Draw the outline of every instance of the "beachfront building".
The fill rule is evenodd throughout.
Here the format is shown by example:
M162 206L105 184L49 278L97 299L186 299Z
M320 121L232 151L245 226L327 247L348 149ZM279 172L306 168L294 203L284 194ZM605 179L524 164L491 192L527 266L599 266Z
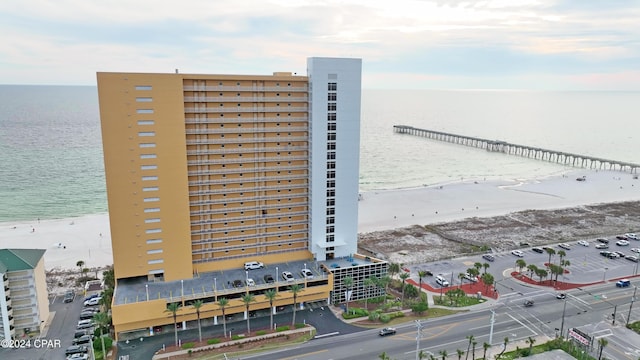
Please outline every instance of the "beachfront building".
M0 249L0 276L3 284L0 288L0 339L6 339L21 338L26 335L36 335L41 332L49 317L48 291L46 285L44 262L43 256L46 250L38 249Z
M197 316L190 304L197 300L205 301L200 314L215 324L222 313L216 301L223 297L229 300L225 313L247 313L240 297L248 292L257 296L251 310L270 308L264 293L271 288L279 291L273 310L293 302L289 286L295 284L305 287L297 296L299 302L330 301L334 277L323 261L356 257L361 78L361 59L308 58L306 76L279 71L271 75L209 75L195 74L97 73L116 288L113 303L113 322L117 333L146 330L152 333L157 326L172 323L173 318L165 312L168 304L178 302L182 307L177 316L186 328ZM357 266L364 268L376 262L359 257Z

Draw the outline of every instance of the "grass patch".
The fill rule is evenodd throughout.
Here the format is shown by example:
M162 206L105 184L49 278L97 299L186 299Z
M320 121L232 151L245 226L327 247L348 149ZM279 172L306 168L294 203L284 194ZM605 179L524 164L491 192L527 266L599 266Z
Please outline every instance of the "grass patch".
M436 305L452 307L465 307L480 304L486 302L486 300L482 298L479 299L475 296L468 296L460 297L454 300L452 304L451 300L447 296L443 296L441 300L439 296L438 297L434 296L433 298L435 306Z

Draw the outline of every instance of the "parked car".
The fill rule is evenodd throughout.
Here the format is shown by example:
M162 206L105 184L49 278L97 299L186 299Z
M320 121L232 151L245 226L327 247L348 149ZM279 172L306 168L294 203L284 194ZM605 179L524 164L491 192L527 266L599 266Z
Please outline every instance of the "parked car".
M485 254L481 257L484 259L488 261L492 262L496 259L495 258L493 255L489 254Z
M71 290L69 292L68 290L65 294L63 302L65 303L69 303L74 301L75 297L75 293Z
M73 341L73 343L74 345L85 344L89 343L92 339L92 335L88 334L86 335L84 335L78 338L74 338Z
M564 299L566 298L566 294L564 293L558 293L556 296L557 299Z
M523 257L524 255L524 253L520 250L513 250L512 249L511 254L519 257Z
M596 249L608 249L609 246L608 245L604 243L600 243L595 246Z
M292 273L287 271L283 271L282 274L282 278L286 281L287 281L291 282L295 280L295 279Z
M599 238L595 240L597 241L604 244L609 244L609 240L605 238Z
M264 267L264 263L255 261L251 261L249 262L244 263L244 269L247 270L251 270L260 269Z
M630 251L635 253L639 253L640 255L640 248L631 248Z
M524 301L524 306L526 307L530 307L534 305L534 301L532 299L528 299Z
M65 350L65 355L71 355L81 353L86 353L88 352L88 348L86 346L82 345L72 345Z
M537 253L542 253L545 251L542 248L538 247L533 247L532 250L533 251Z
M89 333L87 330L76 330L74 334L74 338L78 338Z
M624 235L618 235L617 234L616 239L621 240L627 240L627 237Z
M88 320L93 318L96 314L97 313L91 312L82 312L80 315L80 320Z
M623 235L627 237L627 239L637 240L640 240L640 238L634 233L627 233Z
M630 284L630 280L626 279L622 279L616 282L616 287L629 287L631 283Z
M84 306L94 306L99 305L101 298L102 297L95 297L97 298L93 298L84 302Z
M270 274L266 274L266 276L265 274L263 278L265 282L266 283L274 283L275 281L272 275Z
M240 288L244 286L242 280L237 279L232 282L232 286L235 288Z
M384 336L396 334L396 330L397 329L388 327L380 330L379 333L380 336Z
M610 257L608 256L612 253L609 251L600 251L599 253L600 255L606 257Z
M571 246L569 244L565 243L562 243L558 245L561 248L567 250L571 250Z
M627 246L629 245L629 241L625 240L620 240L616 242L616 245L619 246Z
M101 295L99 294L95 294L85 297L84 301L86 301L90 300L94 298L101 297Z
M478 281L478 277L470 274L469 273L465 273L464 278L472 282L476 282Z
M92 328L93 327L93 323L91 322L87 322L89 323L84 323L80 324L80 322L77 326L77 330L88 329ZM84 321L86 320L82 320L80 321Z
M637 262L636 263L640 261L638 257L636 256L626 256L626 259L633 262Z
M619 258L620 257L623 258L627 256L622 252L620 251L614 251L613 253L617 254Z
M587 247L589 246L589 242L585 240L579 240L577 243L577 244Z
M255 285L255 281L251 278L247 278L246 281L246 285L250 287L256 286Z
M302 269L301 268L301 273L304 278L309 279L313 279L314 277L312 271L306 268Z
M70 355L65 359L70 360L87 360L88 358L88 354L86 353L78 353Z

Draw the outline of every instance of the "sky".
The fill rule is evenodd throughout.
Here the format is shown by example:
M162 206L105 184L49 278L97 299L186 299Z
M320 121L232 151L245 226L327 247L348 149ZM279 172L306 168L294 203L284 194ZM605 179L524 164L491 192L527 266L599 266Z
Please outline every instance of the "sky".
M535 90L605 90L640 91L640 0L435 0L160 0L20 0L0 1L0 84L19 84L96 85L96 72L166 72L261 75L281 71L306 74L306 58L311 57L354 57L363 59L362 87L366 89L512 89Z

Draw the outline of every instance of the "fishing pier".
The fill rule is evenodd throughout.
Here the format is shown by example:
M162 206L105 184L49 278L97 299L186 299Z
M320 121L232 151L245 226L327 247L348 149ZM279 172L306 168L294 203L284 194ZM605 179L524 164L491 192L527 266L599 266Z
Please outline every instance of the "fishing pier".
M396 133L424 137L431 139L473 147L484 149L490 152L497 152L551 162L580 168L612 170L637 174L640 168L640 164L624 162L571 153L528 146L509 143L504 141L492 140L424 129L403 125L394 125L394 132Z

